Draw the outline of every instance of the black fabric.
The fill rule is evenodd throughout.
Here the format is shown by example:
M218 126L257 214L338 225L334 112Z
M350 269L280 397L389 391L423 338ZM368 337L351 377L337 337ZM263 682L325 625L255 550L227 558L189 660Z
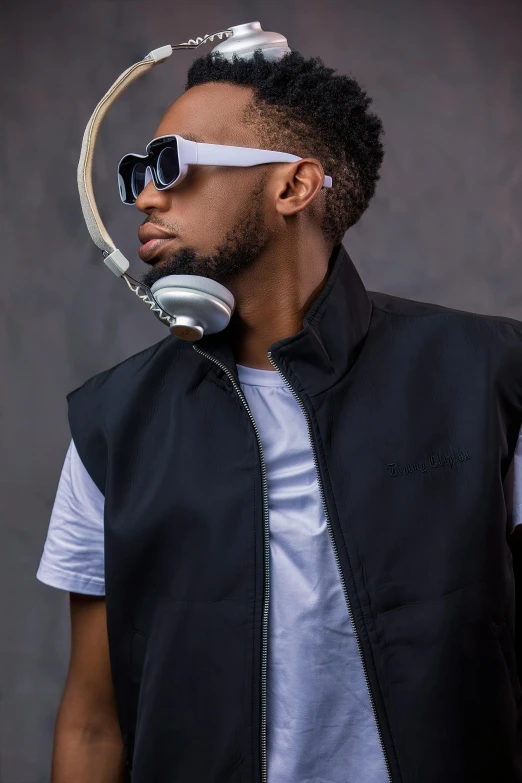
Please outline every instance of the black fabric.
M345 249L339 245L332 254L327 282L307 314L301 332L270 347L273 358L301 398L310 419L325 498L393 783L522 783L522 696L515 650L515 573L507 535L503 482L511 463L522 418L522 324L508 319L480 316L366 291ZM132 764L132 783L260 781L261 637L263 598L263 500L260 456L252 422L226 373L188 344L170 335L163 341L88 381L68 396L71 432L83 463L105 496L106 599L111 662L122 732ZM238 375L226 329L195 344Z

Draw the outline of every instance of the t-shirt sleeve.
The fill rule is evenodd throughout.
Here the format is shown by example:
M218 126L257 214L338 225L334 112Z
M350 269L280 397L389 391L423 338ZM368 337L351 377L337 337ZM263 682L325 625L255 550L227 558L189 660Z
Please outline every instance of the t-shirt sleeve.
M37 577L41 582L54 587L72 592L103 596L105 592L104 567L104 496L91 478L80 458L72 439L64 462L52 511L47 537L37 573Z

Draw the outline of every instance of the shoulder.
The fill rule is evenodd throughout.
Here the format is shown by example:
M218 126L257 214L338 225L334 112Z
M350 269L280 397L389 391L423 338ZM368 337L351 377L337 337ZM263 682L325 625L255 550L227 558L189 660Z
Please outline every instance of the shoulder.
M173 371L178 374L180 361L193 355L192 344L169 334L166 338L127 358L113 366L88 378L78 387L70 392L66 396L70 409L78 405L103 419L103 411L115 412L121 404L123 399L128 399L133 388L144 394L149 386L160 386L165 375Z
M451 308L431 303L422 302L378 292L368 292L374 310L387 315L407 319L430 319L438 324L456 328L482 330L485 334L489 333L501 335L512 336L515 341L522 341L522 322L508 317L475 313Z
M69 393L68 398L83 389L93 392L98 389L102 389L108 384L113 384L124 381L129 378L140 374L144 368L159 363L164 359L172 359L184 343L170 335L160 341L108 368L88 378L76 389Z
M162 376L176 366L178 355L187 348L187 344L170 334L159 342L131 356L119 363L89 378L80 386L67 394L69 428L79 455L90 476L100 491L105 494L105 481L108 458L108 430L118 425L124 410L132 399L139 397L138 411L142 409L144 400L151 396L157 389L162 387Z

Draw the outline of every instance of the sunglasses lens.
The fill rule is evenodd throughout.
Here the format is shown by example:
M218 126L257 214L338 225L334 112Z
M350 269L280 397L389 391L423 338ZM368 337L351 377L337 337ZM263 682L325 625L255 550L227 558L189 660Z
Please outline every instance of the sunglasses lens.
M134 166L132 171L131 178L131 186L134 197L136 199L145 187L146 165L142 162L137 162Z
M129 199L125 182L125 180L121 173L118 173L118 184L120 196L121 200L125 203L129 203Z
M159 154L158 156L156 169L158 178L162 185L166 187L174 183L179 175L179 165L177 148L173 146L169 146L164 148Z

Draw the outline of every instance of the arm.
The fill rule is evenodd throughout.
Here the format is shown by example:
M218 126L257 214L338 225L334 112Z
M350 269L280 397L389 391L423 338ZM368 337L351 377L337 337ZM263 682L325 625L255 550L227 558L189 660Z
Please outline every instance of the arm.
M54 741L51 783L124 783L126 778L122 738L117 716L110 666L106 619L105 598L70 593L71 631L71 654L69 670L56 721Z

